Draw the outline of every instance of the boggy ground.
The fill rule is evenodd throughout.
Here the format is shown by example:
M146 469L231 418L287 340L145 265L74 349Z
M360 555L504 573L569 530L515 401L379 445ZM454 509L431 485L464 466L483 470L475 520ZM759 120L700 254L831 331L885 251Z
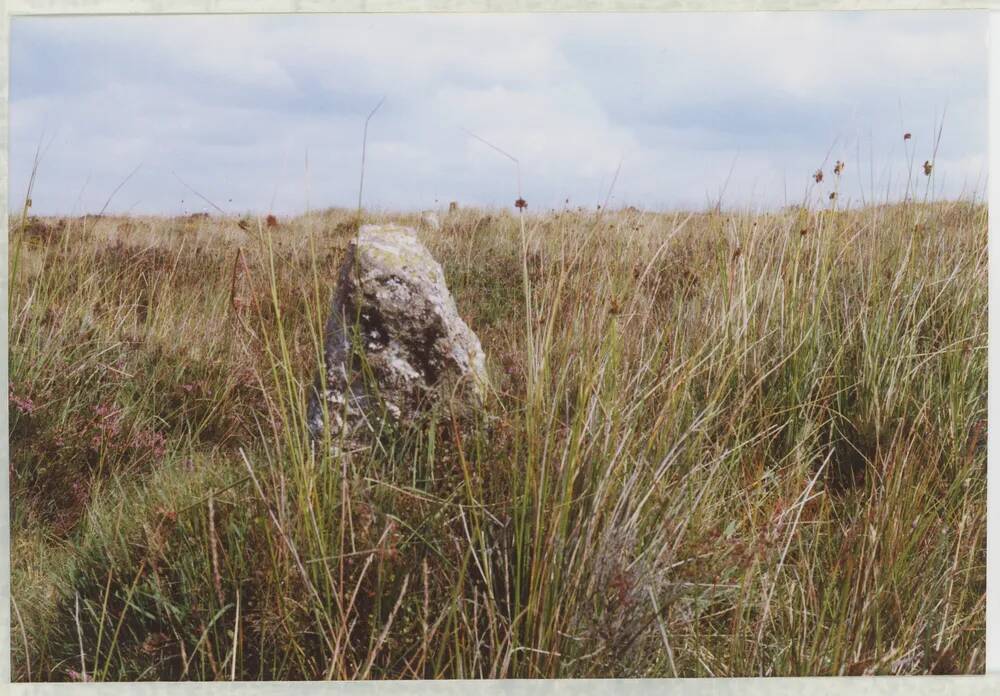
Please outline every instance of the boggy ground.
M494 388L479 426L463 436L447 419L422 432L384 438L374 450L332 458L309 448L302 419L336 269L356 225L350 213L335 210L276 222L211 217L11 219L9 324L13 670L17 680L257 679L762 675L979 672L984 662L987 236L985 207L959 201L820 211L789 209L771 214L561 211L538 215L461 209L421 236L441 262L461 313L482 339ZM417 223L417 216L369 214L366 219Z

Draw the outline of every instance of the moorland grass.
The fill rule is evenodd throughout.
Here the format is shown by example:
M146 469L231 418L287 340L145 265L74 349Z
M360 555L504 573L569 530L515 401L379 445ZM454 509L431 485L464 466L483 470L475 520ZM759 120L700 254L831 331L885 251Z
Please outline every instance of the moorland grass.
M325 211L269 225L219 217L11 219L9 309L12 532L12 652L16 680L257 679L895 674L982 671L985 614L986 208L964 201L816 211L665 213L566 210L520 217L501 211L463 210L443 216L441 230L420 233L442 265L461 314L482 339L493 385L484 413L471 434L444 417L433 428L379 441L371 450L334 455L310 447L303 418L335 272L356 226L351 212ZM416 216L370 214L370 219L417 223Z

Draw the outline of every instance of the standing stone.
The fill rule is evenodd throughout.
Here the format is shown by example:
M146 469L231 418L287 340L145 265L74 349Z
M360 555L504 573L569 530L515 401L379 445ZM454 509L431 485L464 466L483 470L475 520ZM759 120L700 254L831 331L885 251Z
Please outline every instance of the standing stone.
M335 445L342 436L355 446L379 431L385 421L404 426L417 424L439 401L455 399L461 408L478 408L483 402L487 381L484 356L479 339L458 315L456 305L446 286L442 268L421 243L413 229L394 225L365 225L349 247L340 272L325 333L325 373L318 374L309 404L308 422L313 438L322 438L327 422Z

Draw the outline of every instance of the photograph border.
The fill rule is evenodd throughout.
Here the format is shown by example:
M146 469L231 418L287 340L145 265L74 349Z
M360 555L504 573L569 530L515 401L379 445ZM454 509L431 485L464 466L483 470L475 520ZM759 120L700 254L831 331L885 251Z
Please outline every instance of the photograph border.
M12 694L206 694L295 696L324 693L351 694L526 694L549 693L594 696L626 693L759 696L809 693L814 695L863 693L908 696L923 694L1000 694L1000 605L986 601L986 674L960 676L709 678L692 679L518 680L319 682L177 682L82 684L11 683L10 528L8 410L0 413L0 456L4 464L4 475L0 477L0 689ZM628 0L345 0L30 0L0 0L0 127L0 211L4 233L0 242L4 296L0 309L5 327L0 343L5 359L8 354L8 281L10 36L11 20L20 16L169 14L406 13L458 13L685 12L938 10L989 11L989 113L1000 114L1000 48L992 38L1000 36L1000 0ZM1000 331L994 314L1000 294L997 278L1000 226L990 215L988 251L990 260L988 364L991 372L998 366ZM997 438L990 433L987 445L987 538L1000 540L1000 491ZM1000 592L1000 550L987 543L987 594ZM1000 118L993 117L989 125L989 164L1000 163ZM988 421L1000 422L1000 398L991 386L988 397ZM989 204L1000 211L1000 177L989 177ZM0 372L3 382L8 383L8 360L4 359Z

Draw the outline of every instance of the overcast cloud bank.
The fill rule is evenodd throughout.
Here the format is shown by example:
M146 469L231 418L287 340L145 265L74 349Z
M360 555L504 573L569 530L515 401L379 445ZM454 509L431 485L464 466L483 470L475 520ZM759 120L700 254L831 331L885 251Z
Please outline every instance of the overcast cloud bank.
M945 121L932 182L935 197L955 197L984 191L987 168L987 21L983 12L919 13L839 13L473 16L357 15L70 18L14 18L11 30L11 208L22 203L37 143L46 144L32 203L38 214L96 213L131 170L140 168L111 201L110 211L163 214L212 210L186 184L228 212L292 212L356 204L364 116L384 97L385 103L370 123L365 186L365 206L392 209L431 208L455 199L467 205L510 206L518 195L514 164L465 132L484 138L520 159L524 195L532 209L603 203L613 181L612 204L656 208L703 208L709 200L756 208L827 199L835 159L848 162L839 185L842 202L901 196L911 154L921 197L927 182L918 166L932 157L936 124ZM810 176L825 161L828 175L819 187Z

